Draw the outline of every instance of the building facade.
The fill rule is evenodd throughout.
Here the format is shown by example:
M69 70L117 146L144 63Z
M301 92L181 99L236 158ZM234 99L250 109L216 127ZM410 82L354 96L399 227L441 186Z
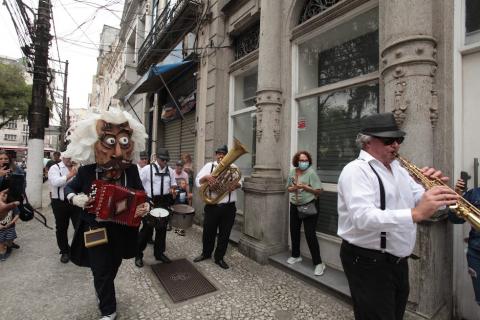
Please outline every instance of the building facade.
M361 117L375 112L394 112L397 121L408 134L401 153L418 166L433 165L455 180L462 170L473 173L473 160L480 152L474 142L465 140L465 135L473 134L473 127L462 129L462 119L469 118L473 126L479 115L473 105L479 90L473 90L479 74L469 64L477 66L479 10L466 9L476 1L411 0L407 1L329 0L256 0L222 1L210 1L210 19L199 27L200 59L198 77L198 90L196 163L197 167L212 158L214 147L237 137L250 149L250 153L236 161L245 175L239 213L242 233L238 244L243 253L262 263L267 263L270 256L289 250L288 222L288 198L285 185L293 153L304 148L313 154L313 162L326 190L319 198L320 213L317 230L323 260L331 269L341 271L339 252L341 240L337 235L337 181L343 166L359 154L354 142ZM465 265L461 236L469 227L458 230L449 224L443 212L419 226L415 253L422 259L410 262L410 282L409 313L416 318L449 319L453 316L474 319L479 313L474 301ZM458 94L471 86L470 96L463 98L463 103L471 103L469 111L460 111ZM455 89L460 71L463 71L464 85ZM302 242L302 255L309 256L307 245ZM342 292L345 288L333 284L332 289ZM469 295L460 293L469 286Z
M126 1L123 21L137 21L120 30L125 34L123 57L131 55L117 81L115 97L123 107L138 116L147 127L150 155L159 146L168 147L174 161L184 152L192 153L196 170L213 158L215 147L224 144L232 145L235 137L250 151L236 161L244 176L243 188L239 195L236 227L240 251L261 263L268 263L272 257L290 251L288 197L285 186L293 154L300 149L309 150L325 190L318 200L320 209L317 232L323 260L330 270L318 281L343 294L349 294L339 257L341 239L337 235L337 181L343 166L357 157L359 151L354 144L361 117L378 112L393 112L398 123L409 134L401 148L402 154L418 166L435 166L455 181L464 170L477 182L480 147L476 142L475 127L480 115L478 81L480 70L480 12L478 0L220 0L135 1ZM418 225L415 253L422 259L410 262L410 290L408 314L417 319L478 319L479 309L475 304L465 262L463 238L470 226L452 226L446 219L445 213L439 212L434 218ZM195 194L194 205L199 213L203 205L201 199ZM306 244L302 241L302 256L310 256ZM125 19L132 9L137 19ZM329 279L329 274L336 274L336 280ZM128 71L136 68L136 76Z

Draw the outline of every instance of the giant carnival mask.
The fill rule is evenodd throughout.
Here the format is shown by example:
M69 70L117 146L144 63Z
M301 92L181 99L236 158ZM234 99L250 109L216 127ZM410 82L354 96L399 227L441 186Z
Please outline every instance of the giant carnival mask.
M105 172L106 178L114 179L118 179L126 168L131 165L132 161L134 147L134 143L132 140L132 133L133 131L128 122L117 124L110 123L103 120L98 120L96 124L96 129L98 136L98 141L94 143L95 159L98 167L102 169Z

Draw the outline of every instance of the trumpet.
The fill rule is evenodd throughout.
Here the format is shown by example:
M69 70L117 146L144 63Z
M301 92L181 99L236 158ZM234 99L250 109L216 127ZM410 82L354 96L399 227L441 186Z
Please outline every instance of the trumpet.
M460 197L455 205L449 206L449 209L453 211L457 216L469 222L476 230L480 230L480 210L464 198ZM410 175L422 184L424 188L428 190L436 186L443 186L452 189L444 183L441 179L437 178L431 178L427 177L421 172L419 168L401 156L397 155L397 159L404 168L408 171Z

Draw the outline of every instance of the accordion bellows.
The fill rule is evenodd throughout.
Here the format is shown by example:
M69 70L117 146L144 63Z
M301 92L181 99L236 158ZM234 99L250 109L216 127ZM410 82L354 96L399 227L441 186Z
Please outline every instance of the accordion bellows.
M122 186L111 184L102 180L94 180L92 186L90 196L94 201L91 206L87 207L87 212L96 215L96 221L108 221L133 227L139 227L142 217L135 217L136 207L141 204L147 201L147 195L144 191L132 190Z

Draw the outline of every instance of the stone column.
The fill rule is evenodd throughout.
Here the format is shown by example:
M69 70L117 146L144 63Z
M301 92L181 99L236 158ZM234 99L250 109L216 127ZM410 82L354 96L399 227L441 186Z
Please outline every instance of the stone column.
M281 2L274 0L261 0L259 49L257 102L256 161L253 172L251 177L246 177L244 182L245 200L245 217L243 233L240 240L239 247L243 253L261 263L266 263L270 255L287 249L286 225L287 221L286 217L287 203L284 196L285 186L281 173L279 160L281 151L280 138L280 115L283 103L280 72L281 60Z
M434 163L434 132L438 117L438 107L436 83L437 57L437 42L433 35L433 7L436 0L392 0L380 2L381 35L380 40L381 55L380 68L385 112L392 111L398 123L407 133L406 139L401 148L401 153L419 167L430 166ZM408 310L421 319L448 319L449 312L446 302L449 298L446 294L451 281L445 272L448 268L445 246L448 246L446 225L445 221L439 219L418 225L415 253L422 258L416 261L410 260L410 293Z

